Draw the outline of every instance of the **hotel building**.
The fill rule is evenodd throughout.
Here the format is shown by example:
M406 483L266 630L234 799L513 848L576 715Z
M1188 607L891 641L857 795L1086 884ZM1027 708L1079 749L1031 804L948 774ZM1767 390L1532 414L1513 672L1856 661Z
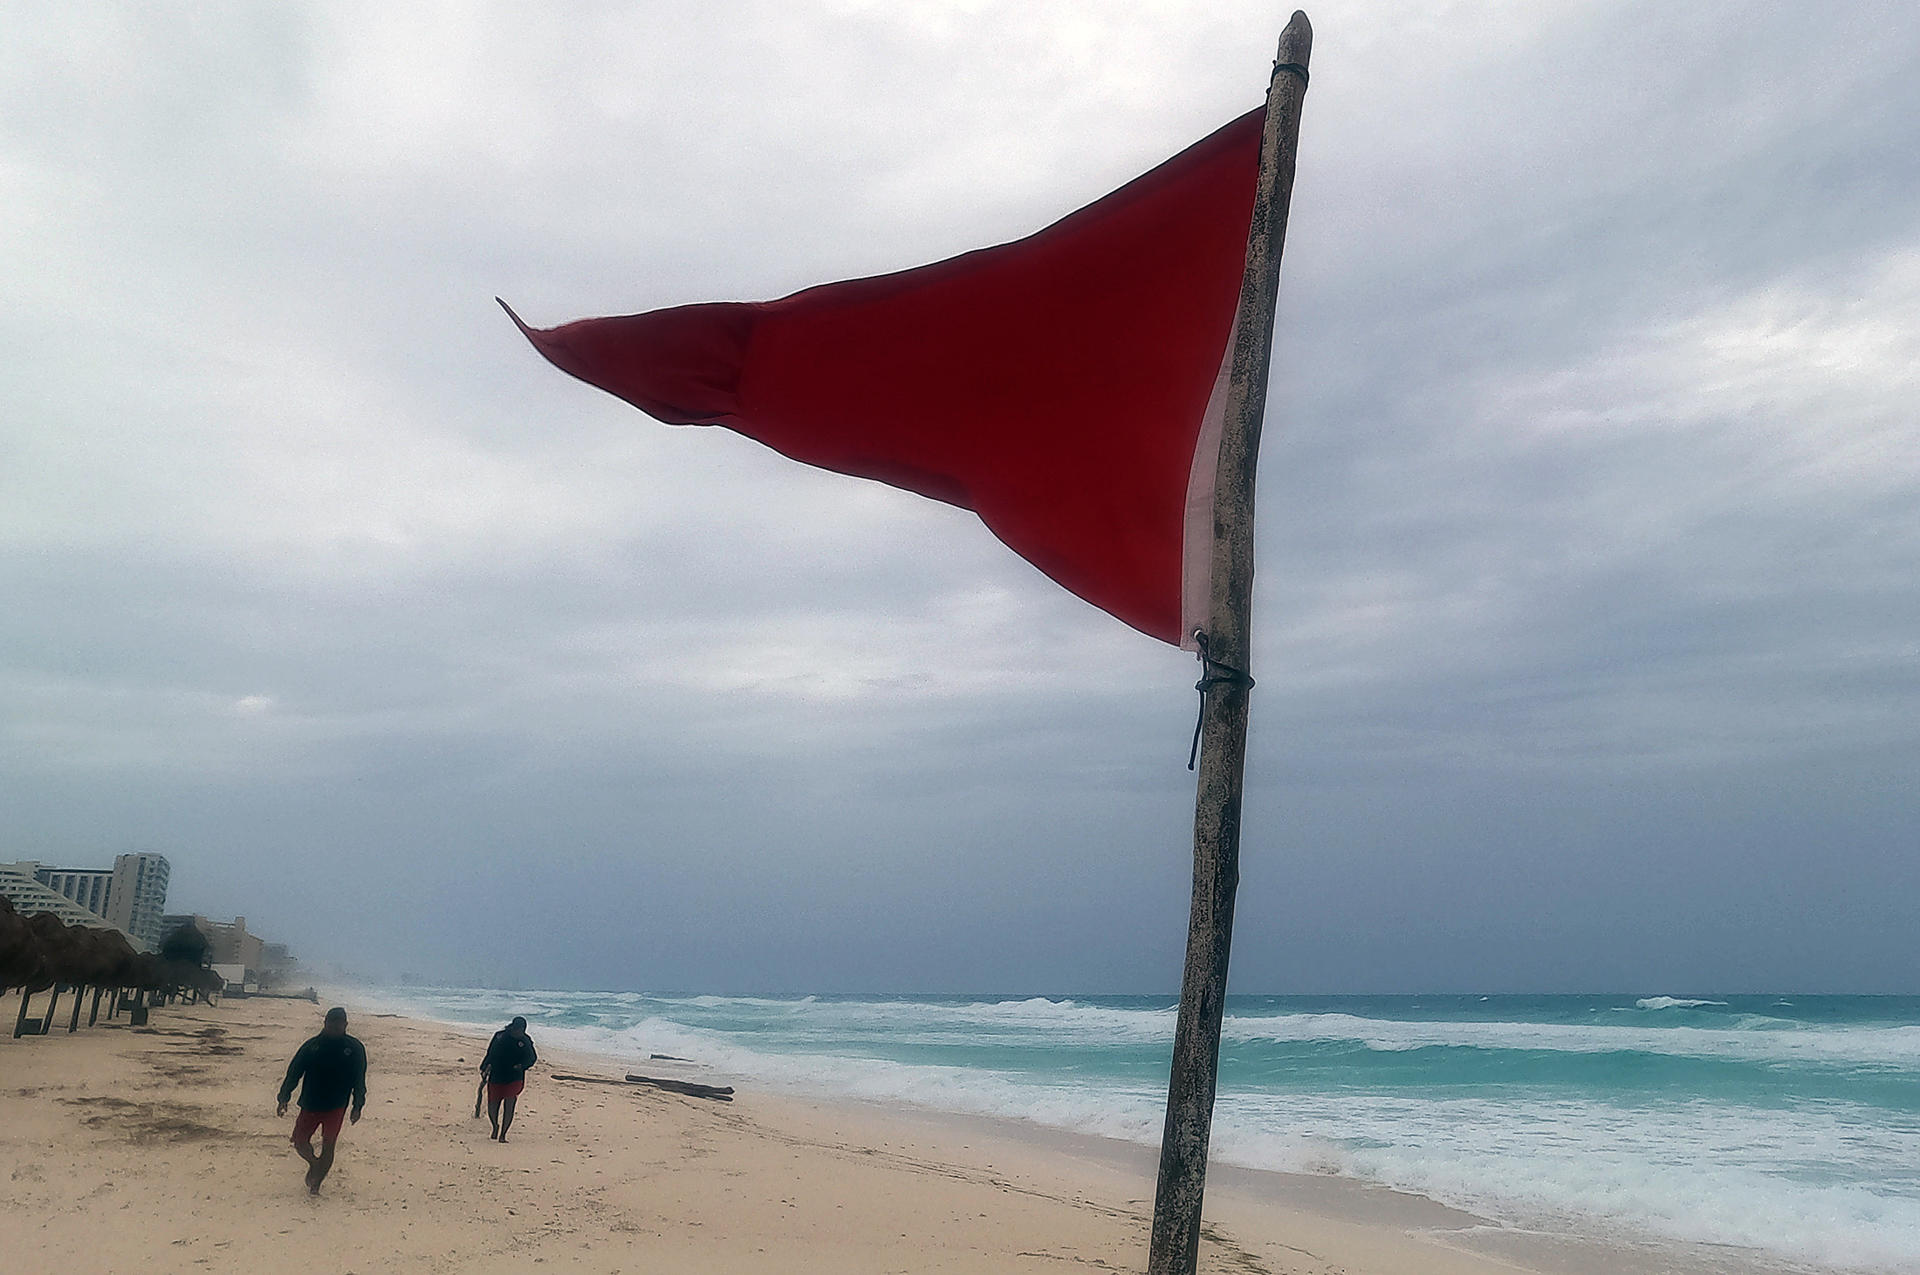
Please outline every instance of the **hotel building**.
M138 948L150 951L157 949L164 935L162 923L170 874L170 862L161 854L141 852L118 855L113 869L93 869L46 867L30 862L13 866L30 870L35 881L93 916L124 932Z

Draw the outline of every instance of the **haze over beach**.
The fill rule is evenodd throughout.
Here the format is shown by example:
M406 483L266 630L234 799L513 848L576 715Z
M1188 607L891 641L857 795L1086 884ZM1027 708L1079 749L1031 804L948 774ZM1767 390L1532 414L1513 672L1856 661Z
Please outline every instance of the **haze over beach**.
M492 303L497 293L534 326L713 300L762 300L1018 239L1101 197L1260 103L1285 11L1255 4L840 3L527 7L13 5L0 46L0 327L13 356L0 364L0 862L97 863L136 849L167 855L176 910L233 917L293 947L361 1023L378 1011L414 1102L462 1104L433 1051L517 1012L588 1067L668 1052L741 1088L740 1172L791 1135L855 1157L889 1142L847 1111L998 1122L1037 1184L1080 1156L1073 1260L1133 1259L1140 1150L1156 1143L1192 873L1194 662L1062 591L960 509L798 464L724 429L669 428L546 367ZM1920 853L1920 15L1907 5L1376 4L1320 3L1281 289L1261 467L1244 849L1216 1151L1223 1164L1302 1180L1221 1197L1250 1254L1287 1247L1261 1201L1343 1217L1391 1187L1385 1230L1532 1269L1605 1269L1589 1250L1499 1246L1536 1231L1703 1269L1905 1270L1920 1262ZM290 1177L236 1107L301 1021L234 1003L190 1020L259 1033L191 1117ZM0 1044L88 1102L147 1077L127 1035L105 1028ZM109 1173L95 1125L35 1115L45 1154L0 1142L56 1218ZM420 1165L355 1159L349 1130L341 1181L371 1201ZM1398 1239L1321 1256L1383 1275L1412 1267ZM527 1119L545 1165L579 1146L556 1105ZM690 1114L632 1126L639 1139L722 1136ZM943 1127L912 1154L945 1165L967 1135ZM472 1131L423 1122L423 1146Z

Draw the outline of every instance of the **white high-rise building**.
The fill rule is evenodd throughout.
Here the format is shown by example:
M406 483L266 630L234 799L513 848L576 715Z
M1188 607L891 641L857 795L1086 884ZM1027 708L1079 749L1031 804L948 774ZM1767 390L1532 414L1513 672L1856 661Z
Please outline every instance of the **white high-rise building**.
M109 922L129 935L139 945L149 950L157 949L163 937L161 921L165 908L170 865L166 857L156 853L139 852L117 855L103 915Z
M10 865L51 891L125 933L139 948L156 951L164 935L162 924L171 866L165 855L138 852L118 855L113 869L89 869L49 867L30 861Z

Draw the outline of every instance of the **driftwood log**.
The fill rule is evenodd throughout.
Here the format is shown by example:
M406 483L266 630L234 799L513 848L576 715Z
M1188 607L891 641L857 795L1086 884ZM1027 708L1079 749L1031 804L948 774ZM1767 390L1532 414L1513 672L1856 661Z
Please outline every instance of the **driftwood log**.
M690 1082L628 1074L624 1080L564 1073L550 1073L552 1079L567 1081L613 1085L637 1084L653 1086L667 1091L689 1096L728 1102L732 1101L734 1092L732 1086L719 1087Z
M734 1091L731 1086L719 1087L690 1082L628 1074L625 1078L628 1083L649 1085L673 1092L695 1097L709 1098L721 1101L732 1101Z

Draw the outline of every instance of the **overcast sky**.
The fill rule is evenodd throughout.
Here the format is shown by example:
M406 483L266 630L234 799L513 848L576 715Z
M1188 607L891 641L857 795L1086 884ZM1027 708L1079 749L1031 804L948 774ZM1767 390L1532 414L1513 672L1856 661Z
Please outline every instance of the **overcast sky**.
M668 428L544 365L492 303L498 292L535 324L712 299L761 299L1023 236L1133 177L1260 101L1285 9L1257 3L804 2L713 5L6 5L0 90L0 856L94 865L135 847L171 857L175 908L247 916L252 928L368 975L664 990L1171 991L1177 984L1190 869L1192 661L1061 592L959 510L789 462L725 430ZM1319 3L1261 469L1254 717L1234 990L1920 990L1920 74L1920 11L1905 4L1826 6Z

